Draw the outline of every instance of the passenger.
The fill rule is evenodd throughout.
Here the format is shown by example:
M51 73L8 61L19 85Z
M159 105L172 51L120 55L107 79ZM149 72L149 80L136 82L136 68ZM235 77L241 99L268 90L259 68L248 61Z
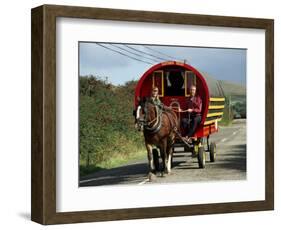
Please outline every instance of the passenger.
M182 125L185 131L186 130L187 131L186 136L186 140L190 142L191 138L194 134L198 125L200 124L201 120L202 105L202 101L199 95L196 95L196 86L194 85L193 84L190 88L190 95L187 99L187 112L189 117L190 115L190 121L189 118L184 118L182 121Z
M159 106L157 107L163 110L171 110L171 108L164 105L159 98L159 96L158 91L159 93L158 87L154 87L152 88L151 97L149 98L149 102L153 103L154 105Z

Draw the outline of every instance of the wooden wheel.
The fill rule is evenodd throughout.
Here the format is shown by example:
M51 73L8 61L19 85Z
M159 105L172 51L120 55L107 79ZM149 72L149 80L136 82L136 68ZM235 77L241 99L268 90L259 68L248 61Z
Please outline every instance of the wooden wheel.
M211 162L215 162L216 158L216 146L215 142L211 142L210 147L210 160Z
M204 148L203 146L200 146L198 150L198 152L197 156L198 160L199 168L205 168L206 160Z

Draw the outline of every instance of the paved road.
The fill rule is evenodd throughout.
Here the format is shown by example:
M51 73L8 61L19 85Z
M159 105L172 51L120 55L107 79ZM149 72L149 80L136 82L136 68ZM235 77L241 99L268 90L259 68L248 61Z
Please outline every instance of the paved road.
M190 182L203 181L234 180L241 180L246 179L246 119L235 120L231 126L227 127L220 127L219 132L211 136L209 140L217 142L217 149L216 162L211 163L207 152L206 168L199 170L197 158L190 158L191 153L175 152L172 173L164 177L158 176L154 177L152 182L149 182L147 178L147 159L140 161L131 163L127 165L107 170L102 170L80 179L80 186L116 185L121 184L137 184L141 185L145 184L158 183Z

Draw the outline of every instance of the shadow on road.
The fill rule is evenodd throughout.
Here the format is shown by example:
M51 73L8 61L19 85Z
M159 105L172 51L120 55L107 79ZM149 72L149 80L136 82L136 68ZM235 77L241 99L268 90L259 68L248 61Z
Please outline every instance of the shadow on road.
M225 150L222 145L217 150L217 158L216 162L212 163L207 162L206 168L201 170L198 167L197 158L193 159L185 153L174 154L173 170L196 170L197 174L201 172L204 173L208 173L208 170L212 169L212 172L216 172L216 169L231 170L236 170L242 172L246 172L246 144L242 144L240 145L236 145L228 146ZM103 169L90 175L83 177L79 184L81 187L94 186L110 185L127 184L136 184L141 182L147 178L148 170L148 163L144 161L139 163L117 167L112 169Z
M96 186L114 184L122 184L126 182L138 179L147 175L148 170L148 166L147 163L138 163L136 164L122 166L111 169L101 169L101 170L86 177L82 178L82 182L84 179L85 181L90 180L90 181L81 184L81 180L79 185L83 187L88 186Z
M112 185L113 184L117 185L118 184L126 184L134 182L136 183L141 182L140 179L143 180L147 178L148 170L148 163L137 163L135 164L117 167L112 169L101 169L101 170L97 172L82 178L82 180L80 180L79 186L83 187L90 186ZM173 162L173 167L176 167L181 164L185 162L183 161L178 161L180 160ZM160 164L161 166L161 162L160 160Z
M228 169L237 170L245 172L246 170L246 144L241 144L243 145L238 145L232 146L225 154L222 147L221 149L220 147L217 157L216 167L221 168Z

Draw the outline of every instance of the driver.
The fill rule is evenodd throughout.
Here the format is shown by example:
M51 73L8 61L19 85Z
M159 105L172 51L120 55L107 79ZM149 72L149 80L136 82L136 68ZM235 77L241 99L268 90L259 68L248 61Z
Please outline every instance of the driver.
M186 137L186 140L190 141L190 137L192 137L193 136L198 125L200 124L201 120L202 105L202 101L199 95L196 95L196 86L194 85L193 84L190 88L190 95L187 99L187 112L189 113L190 117L190 122L188 118L184 118L182 124L185 131L186 129L187 130ZM189 125L189 127L188 131L187 129ZM190 123L190 124L187 123L191 122Z

